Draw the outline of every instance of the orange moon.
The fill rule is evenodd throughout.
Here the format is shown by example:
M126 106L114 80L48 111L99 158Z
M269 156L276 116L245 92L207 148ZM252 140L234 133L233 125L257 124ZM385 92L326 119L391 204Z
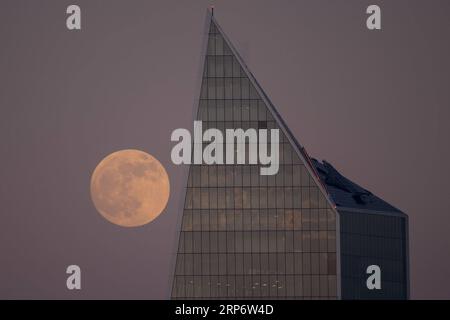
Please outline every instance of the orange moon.
M159 161L149 154L142 151L129 149L130 150L121 150L113 153L104 158L96 167L91 177L90 190L92 200L97 211L107 220L117 225L125 227L133 227L145 225L159 216L166 206L169 198L170 190L169 178L166 171Z

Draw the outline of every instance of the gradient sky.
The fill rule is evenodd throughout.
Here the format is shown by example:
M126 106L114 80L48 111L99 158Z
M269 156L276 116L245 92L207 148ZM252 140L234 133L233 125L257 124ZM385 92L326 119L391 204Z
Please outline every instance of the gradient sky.
M184 189L186 167L172 165L170 134L175 128L191 128L193 103L198 96L200 58L205 11L210 3L215 2L215 16L295 135L311 156L329 161L342 173L408 214L410 219L411 298L450 298L450 214L447 203L450 193L449 105L450 101L450 44L449 1L368 1L362 0L330 1L269 1L255 0L191 1L1 0L0 5L0 213L0 298L168 298L176 246L177 226ZM137 228L122 228L108 222L96 212L89 196L90 176L98 162L109 153L128 148L142 149L158 158L168 171L172 191L166 211L151 224ZM382 31L368 31L365 26L367 5L375 3L382 8ZM66 7L75 2L82 11L82 31L68 31L65 25ZM76 264L82 268L82 291L66 290L66 266Z

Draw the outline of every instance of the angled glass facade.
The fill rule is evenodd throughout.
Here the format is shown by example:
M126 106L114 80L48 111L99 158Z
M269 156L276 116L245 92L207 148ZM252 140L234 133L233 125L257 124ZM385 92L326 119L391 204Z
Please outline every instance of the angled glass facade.
M260 165L190 165L171 298L178 299L226 298L231 299L279 299L337 299L336 217L335 212L310 174L311 170L302 160L297 146L288 139L286 129L281 131L283 125L267 104L227 40L212 18L210 27L197 119L203 121L203 129L216 128L223 132L227 129L280 129L279 152L279 172L274 175L260 175Z
M211 16L203 69L201 91L195 120L201 121L203 132L214 127L224 134L227 129L279 129L279 140L268 142L279 146L278 172L273 175L260 175L261 164L249 164L249 154L254 155L259 147L244 141L245 164L190 164L171 295L174 299L407 299L409 294L408 229L407 215L343 176L330 163L310 158L291 133L215 20ZM373 265L381 268L381 289L369 289L367 285L367 267ZM227 145L222 149L225 160L231 151L235 159L243 147L234 140L231 149ZM210 143L203 143L200 147L193 144L193 150L203 150Z

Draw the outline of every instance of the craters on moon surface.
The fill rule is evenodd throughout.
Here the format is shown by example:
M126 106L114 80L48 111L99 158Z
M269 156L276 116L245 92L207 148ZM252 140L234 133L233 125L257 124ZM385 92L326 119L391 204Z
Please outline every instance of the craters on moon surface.
M91 197L95 207L102 216L109 221L120 226L129 227L141 226L150 222L160 215L166 206L169 198L170 190L169 178L166 171L159 161L151 155L139 150L130 150L123 150L112 153L103 159L97 166L92 174L90 187Z

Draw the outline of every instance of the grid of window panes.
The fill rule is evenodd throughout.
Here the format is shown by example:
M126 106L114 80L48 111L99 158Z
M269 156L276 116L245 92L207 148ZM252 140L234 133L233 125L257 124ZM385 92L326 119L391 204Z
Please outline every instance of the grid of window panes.
M406 223L403 217L374 214L340 212L342 265L342 299L407 299L407 263L406 240ZM366 283L368 276L366 269L371 265L378 265L381 270L381 290L368 290Z
M306 299L310 298L321 299L336 298L336 221L334 213L281 130L279 149L280 154L278 174L268 176L260 175L260 165L191 165L190 169L172 292L173 299L206 298ZM223 132L227 128L257 129L278 128L277 124L221 36L212 23L210 32L200 101L197 119L202 120L203 129L216 128Z

